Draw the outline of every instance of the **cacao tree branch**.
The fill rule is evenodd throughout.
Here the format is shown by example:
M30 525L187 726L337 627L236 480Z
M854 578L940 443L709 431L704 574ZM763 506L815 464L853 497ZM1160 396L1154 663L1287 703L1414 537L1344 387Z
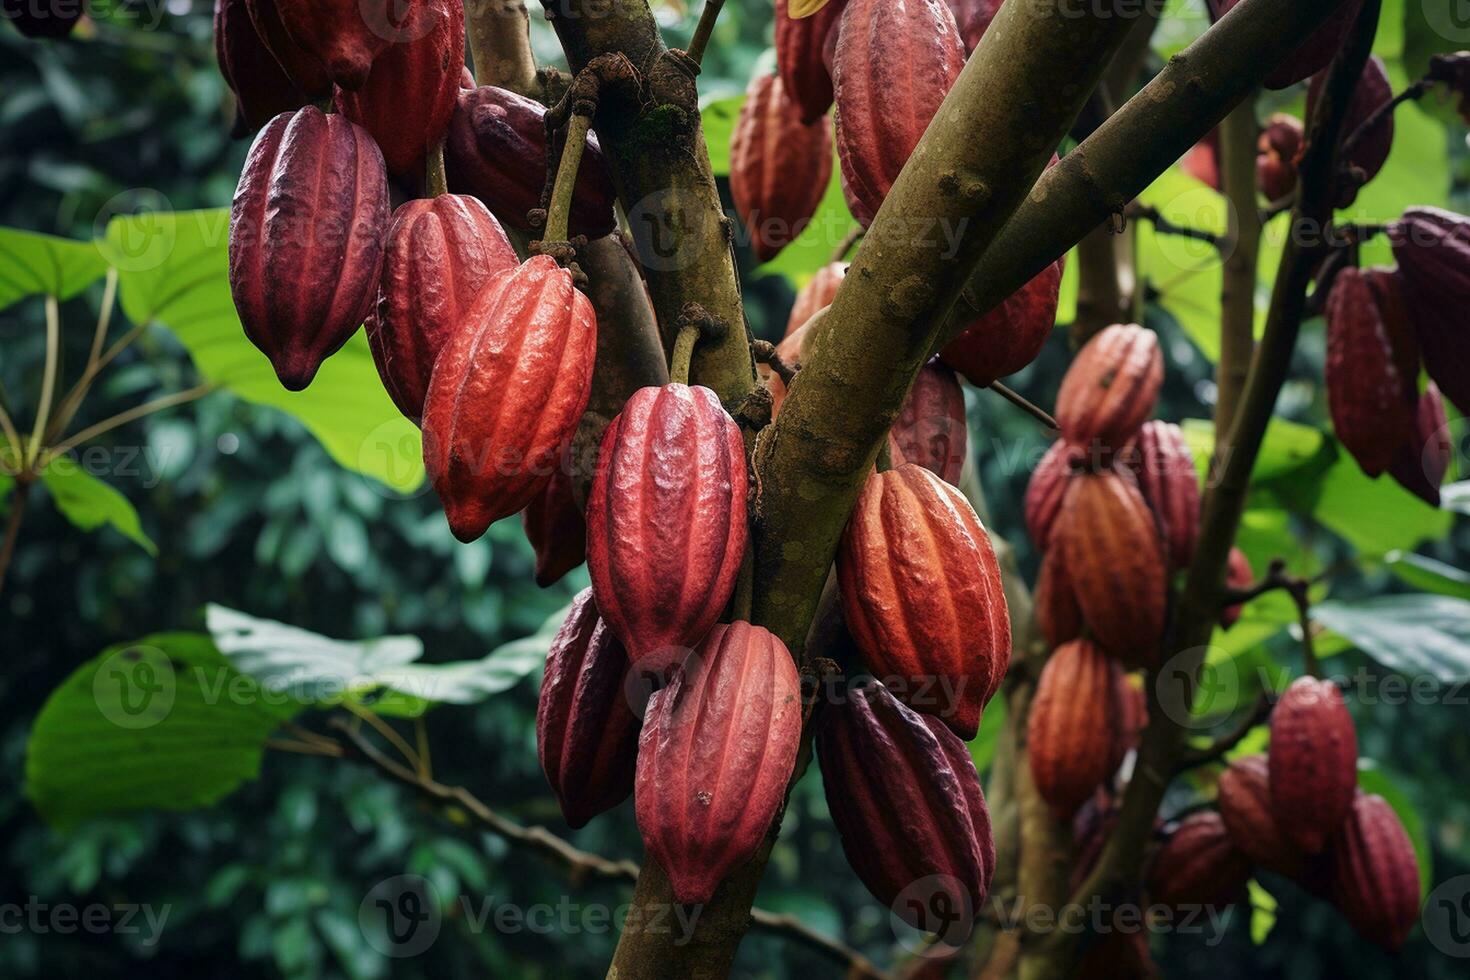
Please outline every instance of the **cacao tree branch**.
M686 51L686 53L696 67L701 65L704 52L719 14L724 4L724 0L706 0L701 15Z
M1258 131L1254 97L1247 97L1221 123L1219 146L1221 183L1229 205L1222 274L1220 354L1216 374L1217 398L1215 416L1216 448L1217 452L1227 437L1247 375L1254 346L1255 298L1261 227L1256 202L1256 166Z
M992 383L989 388L1009 402L1039 421L1049 432L1059 431L1059 424L1051 415L1027 399L1018 392L997 381Z
M548 101L538 80L537 69L529 43L529 15L523 0L465 0L467 32L474 72L478 84L495 86L543 101Z
M1180 761L1177 772L1182 772L1218 761L1242 742L1249 733L1268 718L1273 706L1271 699L1264 692L1258 698L1251 710L1234 728L1206 747L1185 752Z
M1167 218L1155 207L1135 201L1129 203L1123 211L1123 216L1128 219L1148 221L1158 233L1200 241L1208 244L1218 250L1223 250L1229 240L1211 231L1178 224ZM1097 232L1089 233L1088 239Z

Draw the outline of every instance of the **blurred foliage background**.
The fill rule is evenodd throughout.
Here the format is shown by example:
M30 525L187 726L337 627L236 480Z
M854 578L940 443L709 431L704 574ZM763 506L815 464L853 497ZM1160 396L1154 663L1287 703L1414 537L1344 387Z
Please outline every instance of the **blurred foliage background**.
M109 645L166 629L200 629L209 602L345 639L409 633L424 641L427 662L466 661L536 629L587 582L582 569L545 593L531 583L531 557L516 521L503 522L472 546L454 542L430 491L404 497L340 465L290 416L220 393L109 434L119 465L107 480L134 504L158 557L112 529L83 534L36 494L0 602L0 904L146 903L169 911L162 935L19 930L0 941L0 974L10 977L176 975L315 977L601 975L615 939L609 930L482 930L450 911L439 941L415 959L389 961L361 941L357 907L377 882L405 872L428 876L442 894L513 905L621 905L626 890L606 885L570 885L555 868L451 820L367 770L338 761L268 753L261 777L209 810L92 820L63 834L41 823L22 789L26 737L46 696L79 665ZM99 3L68 42L33 42L0 25L0 224L81 239L99 236L115 214L227 206L248 145L229 139L230 99L213 61L209 3ZM1407 495L1369 494L1353 483L1329 437L1310 436L1279 482L1258 487L1244 541L1260 569L1276 553L1304 572L1331 570L1330 598L1349 601L1408 589L1385 554L1399 547L1463 567L1469 545L1463 523L1416 511ZM1154 943L1170 977L1463 976L1417 933L1397 964L1356 937L1329 907L1281 880L1266 880L1276 911L1238 909L1219 948L1187 936ZM1353 704L1364 755L1381 760L1386 782L1421 819L1437 882L1470 872L1469 728L1463 699L1441 696L1417 705ZM535 760L535 677L474 707L437 707L425 720L438 778L465 785L508 816L568 833ZM844 939L884 965L902 956L887 917L846 868L813 770L797 790L758 903ZM1149 324L1165 338L1169 373L1159 415L1172 420L1209 417L1212 372L1202 337L1219 284L1140 230ZM1438 108L1406 107L1398 115L1405 144L1361 207L1388 211L1427 199L1463 208L1468 167L1463 128ZM1017 544L1028 579L1035 569L1020 514L1024 486L1046 440L1034 423L991 395L971 393L972 441L996 532ZM747 79L770 65L771 8L767 0L730 0L722 15L700 78L716 164ZM193 382L189 355L167 329L150 328L108 373L78 420L82 425ZM42 304L32 299L0 311L0 382L11 407L35 404L44 349ZM751 322L763 336L779 339L796 285L832 248L824 239L762 271L741 251ZM1326 429L1322 332L1313 325L1298 353L1280 411L1315 432ZM741 946L740 976L832 975L831 961L757 931ZM1295 643L1269 608L1226 651L1238 664L1295 664ZM1387 0L1379 46L1401 86L1426 48L1401 0ZM569 836L581 846L615 858L642 856L630 805ZM1038 404L1051 404L1070 353L1063 330L1013 385ZM84 363L101 284L63 304L64 369ZM1204 28L1200 3L1175 0L1157 38L1152 68ZM658 7L671 45L687 39L699 9ZM1394 671L1339 642L1333 673ZM537 56L556 61L556 44L533 11ZM1354 540L1355 530L1388 524L1393 542ZM1215 220L1209 204L1187 205L1196 224ZM1175 202L1190 189L1163 183L1163 197Z

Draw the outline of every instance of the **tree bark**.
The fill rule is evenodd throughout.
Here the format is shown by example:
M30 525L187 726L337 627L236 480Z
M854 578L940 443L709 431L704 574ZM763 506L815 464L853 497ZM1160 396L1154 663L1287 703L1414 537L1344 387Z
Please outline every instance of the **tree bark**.
M1228 250L1223 259L1221 304L1222 314L1215 420L1217 452L1226 441L1247 376L1254 344L1255 298L1261 227L1256 201L1257 195L1256 163L1258 131L1254 98L1248 98L1227 116L1220 128L1220 172L1223 189L1230 206L1226 242Z

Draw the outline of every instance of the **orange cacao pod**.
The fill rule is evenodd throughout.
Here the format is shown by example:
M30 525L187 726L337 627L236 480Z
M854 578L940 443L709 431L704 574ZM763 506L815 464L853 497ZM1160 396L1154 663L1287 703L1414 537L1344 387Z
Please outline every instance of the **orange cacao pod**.
M835 32L847 0L831 0L815 13L807 17L796 19L789 16L787 0L776 0L774 43L778 73L789 96L799 106L802 122L814 123L823 117L833 103L833 84L824 52Z
M1299 878L1305 871L1306 857L1294 843L1287 838L1275 818L1271 803L1267 758L1263 755L1253 755L1233 760L1219 778L1217 806L1233 843L1256 864L1265 869L1292 878Z
M1053 443L1042 457L1029 480L1024 500L1024 517L1033 542L1040 549L1045 550L1050 546L1051 533L1060 510L1075 463L1084 459L1086 451L1062 439Z
M1130 476L1112 471L1079 474L1072 479L1053 536L1053 547L1060 547L1082 617L1098 644L1129 667L1152 666L1156 661L1164 628L1167 598L1167 570L1162 542L1154 518Z
M1157 517L1172 567L1178 569L1187 567L1192 559L1198 536L1200 520L1200 502L1198 476L1193 455L1179 426L1161 421L1149 421L1142 426L1126 454L1129 466L1136 476L1142 496Z
M1446 398L1459 407L1470 406L1470 339L1463 327L1464 310L1470 299L1470 218L1437 208L1419 207L1406 210L1400 220L1390 226L1389 235L1402 277L1408 285L1405 294L1423 355L1424 366Z
M1393 952L1399 949L1419 916L1420 880L1416 854L1410 838L1392 807L1381 796L1357 793L1349 813L1331 841L1332 895L1348 920L1360 934Z
M1389 471L1397 482L1432 506L1440 506L1440 487L1448 470L1454 450L1442 396L1436 384L1431 381L1419 398L1416 415L1416 437L1400 449Z
M1271 116L1258 138L1256 165L1257 188L1268 201L1276 202L1288 198L1295 191L1298 178L1296 161L1305 137L1302 121L1288 114L1278 113Z
M709 899L722 880L757 851L783 801L801 739L802 709L799 680L791 654L780 640L766 630L742 621L713 627L698 652L673 674L670 684L651 698L639 742L635 800L638 825L649 854L664 868L679 902L700 903Z
M940 357L978 387L986 387L998 380L1025 368L1038 356L1055 325L1060 286L1065 264L1064 257L1058 259L1000 305L983 316L943 348Z
M311 382L323 360L339 349L361 325L375 297L389 217L387 180L381 154L367 132L347 119L308 106L295 113L278 115L260 131L251 147L232 204L229 247L231 292L247 337L269 358L282 384L289 390L301 390Z
M537 749L541 766L560 804L565 819L574 829L586 825L593 817L618 805L633 793L641 721L628 700L625 684L629 664L626 654L600 618L589 588L578 594L549 651L540 692L536 720Z
M988 534L961 493L919 465L907 464L868 477L840 543L837 568L845 619L872 672L890 685L904 685L894 693L913 709L939 717L965 740L975 737L983 708L998 688L1009 664L1011 639L1007 607L997 561Z
M429 381L440 350L457 329L491 277L515 268L519 260L498 222L480 202L472 197L444 194L432 199L409 201L398 208L389 229L375 307L365 323L367 336L381 379L398 409L416 424L420 421Z
M583 513L575 500L571 476L568 466L558 466L546 485L531 501L522 512L523 528L536 556L535 580L539 587L548 588L586 560L586 525Z
M953 372L935 359L921 369L892 429L894 440L905 461L919 464L952 485L957 486L967 453L967 430L964 395Z
M1192 814L1181 821L1156 854L1150 867L1147 882L1151 900L1173 907L1193 905L1214 906L1227 905L1241 897L1252 872L1250 859L1234 845L1219 813L1208 811Z
M1036 583L1034 598L1035 614L1048 645L1054 648L1082 635L1082 615L1071 580L1068 576L1063 549L1053 548L1044 554Z
M1103 448L1120 449L1153 412L1163 376L1163 362L1156 334L1139 325L1111 325L1097 334L1080 350L1062 382L1056 403L1056 417L1065 438L1085 448L1096 440Z
M818 312L831 304L847 272L849 264L845 262L833 262L822 267L814 275L798 292L787 322L785 333L787 337L803 326Z
M1394 134L1393 112L1387 112L1376 121L1370 129L1354 142L1337 164L1340 169L1346 167L1348 172L1338 174L1334 187L1335 207L1348 208L1356 198L1360 188L1380 172L1391 151ZM1353 94L1341 132L1343 141L1349 138L1376 112L1393 100L1393 88L1382 59L1375 55L1368 60ZM1310 120L1328 73L1322 71L1314 77L1308 92L1306 113Z
M823 709L815 740L827 802L850 865L877 900L916 928L936 933L978 914L988 893L996 859L991 823L976 770L967 748L943 723L909 709L879 682L849 688L844 700Z
M356 92L339 90L336 101L339 111L368 130L379 144L390 172L402 177L422 177L426 155L444 136L455 108L464 63L465 16L461 0L418 0L410 9L401 37L378 56L363 86Z
M286 75L306 96L309 101L324 99L332 93L333 83L324 66L315 57L304 50L292 39L283 22L278 7L278 0L245 0L249 16L266 48L271 52Z
M443 503L452 531L462 542L477 539L495 521L520 511L534 498L554 472L588 402L595 355L597 323L590 301L573 286L572 275L548 256L535 256L516 268L492 278L443 347L433 369L423 409L424 457L426 470Z
M637 390L604 434L587 508L589 570L600 611L641 671L663 672L698 644L719 616L733 592L747 541L747 471L742 432L709 388L674 384Z
M1234 590L1246 590L1255 583L1254 573L1248 558L1240 548L1233 546L1229 554L1225 580L1226 588ZM1238 621L1243 611L1242 604L1228 606L1222 611L1221 626L1228 629Z
M854 218L867 227L964 64L966 53L951 11L939 0L849 0L840 22L833 63L836 112L836 141L847 201Z
M1273 812L1284 833L1309 854L1318 854L1341 825L1352 805L1357 783L1357 743L1354 723L1337 686L1328 681L1301 676L1290 685L1272 711L1270 751L1268 756L1270 793Z
M1117 685L1122 673L1117 663L1090 642L1081 638L1061 645L1049 657L1041 673L1028 720L1027 753L1033 781L1041 798L1065 816L1074 813L1115 770L1114 757L1121 719L1117 711Z
M417 8L426 0L276 0L275 5L287 32L296 45L321 64L334 82L343 89L356 90L365 85L374 60L395 42L410 40L419 26L416 15Z
M1264 79L1266 88L1278 90L1287 88L1323 70L1342 46L1362 6L1362 0L1343 0L1337 12L1332 14L1318 29L1301 43L1298 48ZM1234 7L1239 0L1207 0L1212 19L1217 20Z
M215 54L222 77L235 95L237 108L236 135L256 130L279 113L294 110L311 100L288 76L262 39L249 15L247 0L216 0L213 21Z
M831 135L824 119L809 124L802 121L797 105L788 98L778 75L763 75L751 81L730 141L730 188L735 207L750 238L751 247L760 262L769 261L804 231L824 194L831 175L832 159Z

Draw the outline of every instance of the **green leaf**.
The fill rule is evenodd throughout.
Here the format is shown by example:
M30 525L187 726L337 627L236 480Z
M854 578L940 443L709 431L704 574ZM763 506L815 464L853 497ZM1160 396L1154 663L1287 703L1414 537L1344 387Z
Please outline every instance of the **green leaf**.
M151 809L182 810L210 805L258 774L266 737L295 712L296 705L270 697L251 680L235 671L202 633L167 633L112 647L73 672L48 698L31 730L26 759L27 794L47 821L63 829L90 817Z
M701 111L701 124L714 176L728 176L730 168L730 144L735 124L746 99L744 93L716 99L703 104Z
M50 294L63 301L70 298L107 273L107 261L93 242L82 242L11 228L0 228L0 310L29 295Z
M976 737L970 744L971 755L978 771L984 773L993 761L999 737L1006 727L1006 711L1004 699L995 699L987 707L982 717L979 731Z
M1179 236L1158 233L1150 222L1139 221L1136 226L1136 248L1138 273L1158 291L1160 305L1167 310L1210 362L1218 360L1222 276L1219 252L1212 244ZM1224 196L1175 167L1164 173L1140 195L1141 202L1154 207L1176 225L1223 234L1227 226L1227 205Z
M1386 667L1413 676L1428 675L1447 685L1470 679L1470 601L1445 595L1415 594L1381 596L1350 601L1328 601L1314 607L1312 615L1319 623L1348 640L1364 653Z
M1274 417L1267 428L1251 478L1253 484L1265 483L1295 471L1313 461L1322 449L1325 437L1322 432L1312 427ZM1203 419L1185 419L1181 425L1202 479L1207 471L1214 444L1214 426L1212 421Z
M340 465L372 477L403 493L414 491L424 480L419 431L396 410L383 388L362 331L357 332L339 352L328 358L308 390L290 393L281 387L267 359L245 337L233 304L228 279L228 209L115 217L101 246L119 271L121 308L135 324L156 321L168 327L188 349L200 374L248 401L281 409L301 421Z
M1402 788L1402 777L1371 760L1361 760L1358 778L1359 789L1366 793L1378 794L1394 809L1413 845L1418 863L1421 889L1421 901L1427 895L1434 880L1433 871L1433 854L1423 821L1407 794Z
M41 475L41 481L48 490L62 515L75 526L85 531L93 531L105 525L111 526L152 555L157 556L156 544L142 531L139 515L129 500L113 487L91 475L70 457L61 456L47 464Z
M1453 515L1430 506L1386 476L1375 479L1368 478L1348 454L1341 452L1315 483L1285 481L1276 489L1293 502L1294 508L1332 530L1367 555L1380 555L1396 549L1411 550L1426 540L1438 539L1447 534L1453 522Z
M1394 574L1406 583L1418 589L1463 599L1470 599L1470 573L1455 567L1417 554L1395 551L1385 556L1385 563Z
M1248 891L1251 911L1250 930L1252 943L1258 946L1263 945L1276 922L1277 902L1274 896L1258 884L1256 880L1252 879L1248 882Z

